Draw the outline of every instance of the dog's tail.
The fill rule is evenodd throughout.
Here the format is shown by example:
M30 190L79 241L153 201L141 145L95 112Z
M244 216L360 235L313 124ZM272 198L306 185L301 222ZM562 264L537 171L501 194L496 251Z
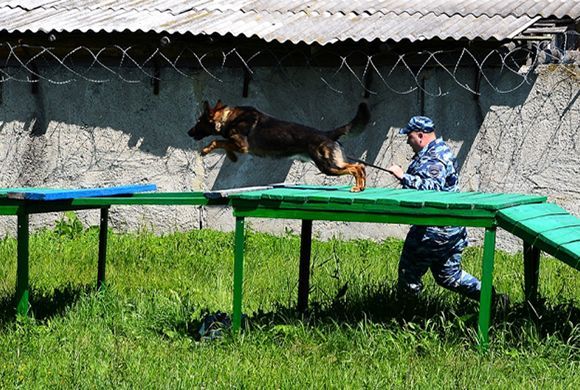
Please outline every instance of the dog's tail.
M365 128L368 123L370 119L370 111L368 105L364 102L359 104L357 112L354 118L348 123L342 126L328 132L329 137L335 141L342 136L349 133L354 134L360 133Z

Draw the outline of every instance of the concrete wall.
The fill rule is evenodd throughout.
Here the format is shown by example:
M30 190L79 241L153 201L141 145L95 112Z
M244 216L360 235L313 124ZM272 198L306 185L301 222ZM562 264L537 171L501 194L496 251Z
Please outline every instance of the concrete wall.
M136 183L156 183L161 191L187 191L219 189L289 181L313 184L352 184L350 177L337 178L320 175L312 163L265 159L243 156L234 164L220 153L200 158L199 151L207 141L196 143L186 135L201 109L204 98L214 103L218 98L231 105L254 105L271 115L328 130L351 119L363 94L362 86L350 72L335 74L333 69L305 68L255 68L247 99L242 97L243 75L239 69L211 69L215 78L203 71L189 72L190 79L171 69L162 69L159 95L154 95L152 87L139 69L122 69L125 79L142 79L141 83L130 83L95 70L91 77L113 78L108 83L77 81L63 85L41 80L37 94L32 94L30 84L11 81L2 84L0 110L0 186L84 187ZM423 112L435 120L441 136L451 144L460 159L462 190L516 192L544 194L574 214L580 216L580 86L578 67L544 67L525 84L520 76L506 71L486 72L488 78L481 81L479 98L460 85L476 86L475 69L459 69L454 80L443 70L434 69L425 74L425 93L418 90L405 94L415 83L407 73L392 74L387 83L375 76L369 101L373 121L361 135L343 138L346 153L385 167L394 162L406 166L412 154L403 137L396 134L397 128L404 126L410 116ZM111 212L112 228L133 230L145 227L158 232L205 227L227 230L234 228L231 213L228 209L189 207L114 207ZM340 236L345 238L366 237L381 239L387 236L403 237L407 226L315 222L315 232L320 237ZM248 223L255 229L273 232L300 231L298 222L279 220L252 220ZM368 167L368 185L391 187L398 185L388 174ZM499 234L499 247L516 251L522 245L507 234ZM40 73L50 80L69 79L67 71L40 68ZM34 216L33 227L50 226L59 215ZM15 221L11 218L1 218L0 233L15 234ZM98 211L86 211L78 214L87 225L97 223ZM482 232L473 228L470 233L474 243L480 242Z

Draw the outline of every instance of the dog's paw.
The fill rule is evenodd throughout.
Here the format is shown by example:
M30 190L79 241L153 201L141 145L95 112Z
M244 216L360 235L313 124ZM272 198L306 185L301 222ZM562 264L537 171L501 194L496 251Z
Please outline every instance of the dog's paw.
M350 192L360 192L364 191L364 187L355 186L351 188Z
M202 149L200 153L202 155L200 156L205 156L211 152L211 149L209 148L205 148L203 149Z

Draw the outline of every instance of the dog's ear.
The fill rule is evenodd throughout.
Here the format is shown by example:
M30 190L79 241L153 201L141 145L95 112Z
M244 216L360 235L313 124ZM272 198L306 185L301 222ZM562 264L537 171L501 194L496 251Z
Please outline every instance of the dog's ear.
M214 108L214 110L218 110L224 107L224 105L219 98Z
M207 100L203 102L203 107L204 113L208 113L210 110L210 106L208 101Z

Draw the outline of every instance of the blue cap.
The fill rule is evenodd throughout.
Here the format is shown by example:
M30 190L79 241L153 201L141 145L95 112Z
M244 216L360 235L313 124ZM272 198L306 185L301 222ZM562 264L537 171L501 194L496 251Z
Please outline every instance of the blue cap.
M435 130L434 126L434 122L428 117L424 116L415 116L410 119L407 125L399 130L399 134L408 134L413 131L418 131L422 132L427 133L433 132Z

